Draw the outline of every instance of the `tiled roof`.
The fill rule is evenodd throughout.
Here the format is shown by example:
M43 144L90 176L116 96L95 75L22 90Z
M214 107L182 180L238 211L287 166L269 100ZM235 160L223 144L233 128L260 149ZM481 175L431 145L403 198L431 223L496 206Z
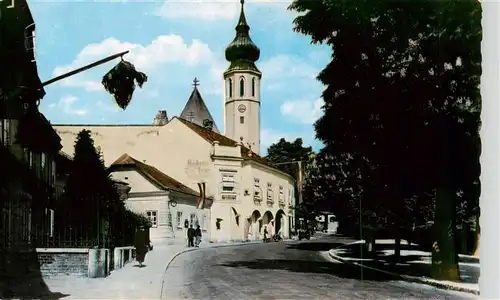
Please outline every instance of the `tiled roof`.
M211 143L218 141L221 146L234 147L239 143L225 136L215 132L211 130L188 121L181 118L177 118L180 121L200 136L206 140ZM268 166L277 170L268 160L260 156L255 153L250 151L250 149L242 145L241 148L241 152L242 158L252 160Z
M172 190L186 194L195 196L199 198L199 193L190 188L186 186L152 166L141 162L135 159L127 154L123 154L121 157L111 164L110 168L113 169L114 167L125 166L129 166L134 167L144 176L158 185L168 190Z

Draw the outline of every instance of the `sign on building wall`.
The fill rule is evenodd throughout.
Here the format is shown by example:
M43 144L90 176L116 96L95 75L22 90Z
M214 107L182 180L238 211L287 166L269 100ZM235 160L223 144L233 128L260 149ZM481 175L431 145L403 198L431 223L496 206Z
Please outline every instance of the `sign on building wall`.
M197 182L205 181L210 175L211 171L211 167L209 162L205 161L195 160L188 159L185 169L185 172L188 177L194 181Z

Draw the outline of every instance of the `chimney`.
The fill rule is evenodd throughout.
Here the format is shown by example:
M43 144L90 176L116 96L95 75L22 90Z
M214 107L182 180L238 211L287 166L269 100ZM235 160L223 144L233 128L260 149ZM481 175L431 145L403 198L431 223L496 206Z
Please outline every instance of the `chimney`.
M168 119L167 112L166 110L159 110L159 112L158 112L153 120L153 125L158 126L162 126L168 123Z

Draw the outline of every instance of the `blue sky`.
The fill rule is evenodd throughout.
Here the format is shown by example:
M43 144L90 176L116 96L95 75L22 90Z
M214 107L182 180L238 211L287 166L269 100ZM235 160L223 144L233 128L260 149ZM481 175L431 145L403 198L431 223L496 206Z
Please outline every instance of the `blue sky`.
M111 1L82 1L34 0L29 2L37 26L36 52L40 78L44 81L60 74L113 54L126 50L132 51L123 58L135 64L138 70L146 73L149 79L142 89L137 89L129 107L124 111L118 108L109 94L104 91L100 83L102 76L119 61L114 61L46 87L47 94L43 100L40 109L53 124L150 124L158 110L166 109L169 117L179 115L192 90L193 77L198 77L200 81L200 91L219 127L223 127L223 116L222 73L228 64L224 57L224 49L234 37L240 3L236 0L208 1L201 0ZM246 17L251 29L251 37L261 50L261 57L257 64L263 74L261 94L262 150L282 137L289 139L302 137L306 143L317 149L321 146L314 138L313 123L321 113L321 94L324 88L315 78L318 73L328 62L331 50L324 46L311 45L309 37L293 32L292 23L295 14L286 10L290 1L247 0L245 4Z

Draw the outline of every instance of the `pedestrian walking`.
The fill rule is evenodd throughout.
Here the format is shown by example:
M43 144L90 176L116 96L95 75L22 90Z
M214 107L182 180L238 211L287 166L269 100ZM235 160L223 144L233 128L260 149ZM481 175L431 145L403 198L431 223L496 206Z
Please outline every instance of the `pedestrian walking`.
M198 247L199 247L200 243L201 243L202 233L200 226L198 225L194 233L195 239L195 246Z
M192 224L191 224L188 229L187 232L188 243L188 247L194 247L194 241L195 231L192 226Z
M150 241L148 240L146 232L144 227L140 226L136 231L134 238L134 244L136 251L136 260L139 264L140 267L142 267L150 244Z

